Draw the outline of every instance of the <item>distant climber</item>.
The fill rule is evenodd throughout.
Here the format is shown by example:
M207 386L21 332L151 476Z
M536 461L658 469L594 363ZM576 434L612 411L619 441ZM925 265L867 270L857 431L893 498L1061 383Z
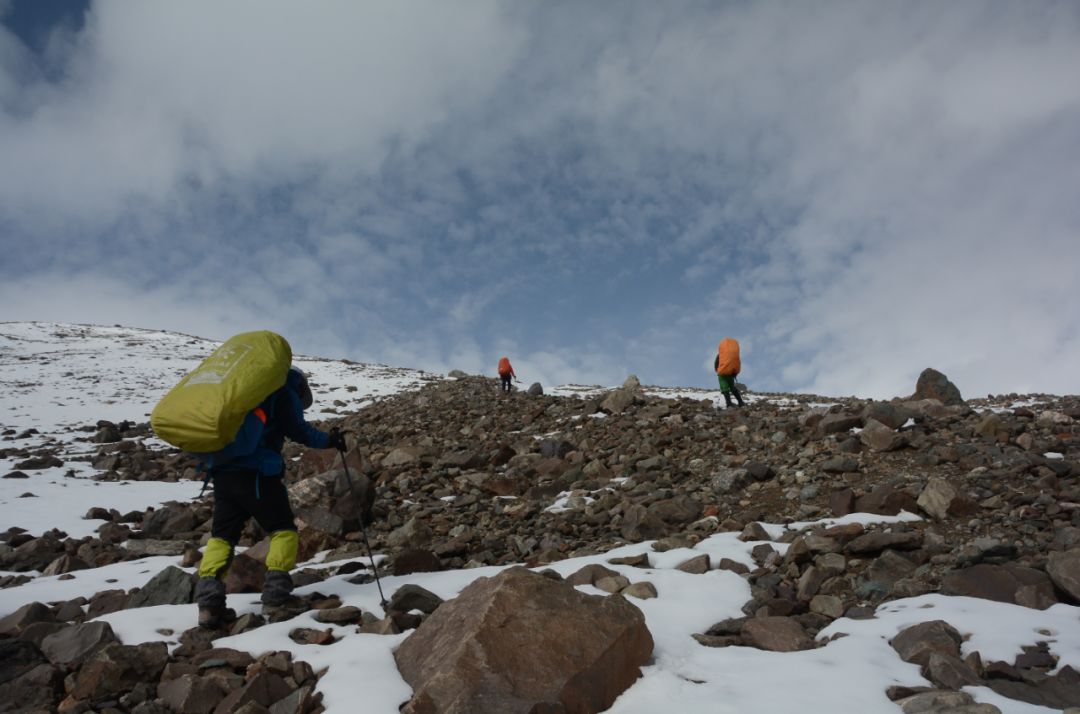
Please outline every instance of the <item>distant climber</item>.
M511 392L511 378L516 379L516 374L507 356L503 356L498 363L498 373L501 380L501 391L507 392Z
M266 560L267 571L261 597L264 613L272 618L280 614L288 614L297 604L292 594L293 582L289 571L295 566L298 549L298 535L284 480L284 462L281 455L285 437L313 448L345 448L344 435L335 428L327 434L307 424L302 412L314 402L305 374L295 367L289 367L284 385L264 400L257 410L265 420L258 446L250 453L210 467L209 476L213 483L214 504L211 534L202 558L195 596L199 609L199 626L207 628L218 628L234 615L225 605L225 586L222 580L232 560L235 547L249 518L254 517L263 530L270 535L270 545Z
M727 407L733 407L732 397L733 395L739 407L745 405L736 384L736 378L741 370L741 365L739 343L731 337L725 337L719 344L717 355L714 361L714 368L718 377L720 389L724 397Z

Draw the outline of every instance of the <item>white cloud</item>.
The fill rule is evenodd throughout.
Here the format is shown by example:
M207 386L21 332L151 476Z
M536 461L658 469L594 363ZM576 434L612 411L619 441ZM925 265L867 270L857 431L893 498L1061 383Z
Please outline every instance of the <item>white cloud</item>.
M52 51L71 53L66 76L45 81L10 35L0 29L0 241L8 259L5 315L65 314L46 288L72 272L91 295L71 315L125 314L140 325L160 319L214 330L269 315L301 342L360 358L431 368L489 372L501 349L540 381L620 382L631 371L648 381L713 384L701 361L724 333L744 343L747 377L754 387L889 396L910 392L919 369L943 369L968 394L1025 389L1080 392L1080 316L1070 293L1080 277L1080 220L1073 195L1080 180L1080 15L1068 3L782 3L565 5L502 3L229 3L138 4L114 0L95 4L86 32ZM241 318L212 314L214 305L238 306ZM506 300L514 301L515 321L499 318Z

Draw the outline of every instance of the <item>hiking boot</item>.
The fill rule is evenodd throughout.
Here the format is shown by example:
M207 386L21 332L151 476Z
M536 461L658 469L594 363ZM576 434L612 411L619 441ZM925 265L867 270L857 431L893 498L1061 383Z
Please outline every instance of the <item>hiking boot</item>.
M200 607L198 613L198 626L205 629L220 629L236 620L236 614L233 609L225 607Z
M291 596L294 585L291 577L288 572L277 570L268 570L265 576L261 597L261 602L265 605L277 606L287 601Z
M225 586L221 580L211 577L201 577L196 584L194 599L199 608L198 626L209 629L217 629L221 627L227 622L235 620L235 612L226 607Z

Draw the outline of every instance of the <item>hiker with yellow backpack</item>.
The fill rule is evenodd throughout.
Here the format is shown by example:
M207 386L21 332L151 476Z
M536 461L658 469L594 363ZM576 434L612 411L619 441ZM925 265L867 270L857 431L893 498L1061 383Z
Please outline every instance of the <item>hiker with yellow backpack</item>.
M284 461L281 455L285 437L313 448L345 449L344 437L336 428L327 433L308 425L302 413L314 400L304 372L291 365L292 350L282 336L266 331L239 334L224 343L162 399L152 413L151 423L158 437L198 456L213 486L214 504L211 534L201 561L195 595L201 628L219 628L236 615L226 607L224 578L233 557L235 547L248 520L253 517L270 538L266 574L261 597L264 613L273 619L296 606L290 570L295 566L298 549L298 535L284 480Z
M731 337L726 337L719 343L717 355L714 361L714 368L718 377L720 389L724 397L727 408L733 407L732 394L740 408L744 403L736 384L736 378L741 370L741 365L739 343Z

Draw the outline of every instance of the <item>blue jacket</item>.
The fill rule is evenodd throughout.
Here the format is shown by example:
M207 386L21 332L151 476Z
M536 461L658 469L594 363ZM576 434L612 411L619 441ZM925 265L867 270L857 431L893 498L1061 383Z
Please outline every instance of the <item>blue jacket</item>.
M226 470L255 469L262 475L273 476L283 474L284 462L281 453L286 438L313 448L328 448L329 435L309 425L304 418L300 393L302 388L303 376L290 369L285 385L269 396L260 406L268 417L258 447L252 453L232 459L214 470Z

